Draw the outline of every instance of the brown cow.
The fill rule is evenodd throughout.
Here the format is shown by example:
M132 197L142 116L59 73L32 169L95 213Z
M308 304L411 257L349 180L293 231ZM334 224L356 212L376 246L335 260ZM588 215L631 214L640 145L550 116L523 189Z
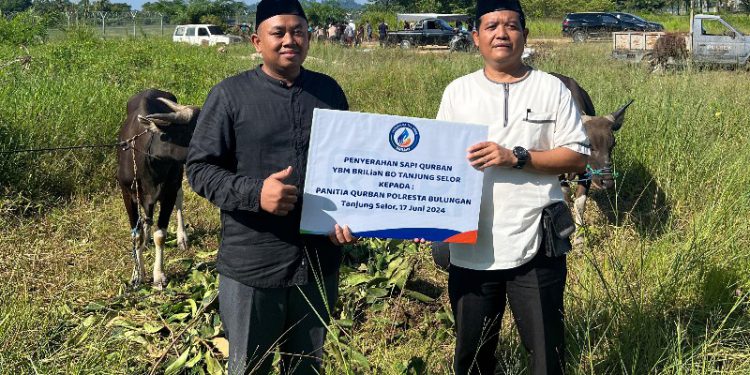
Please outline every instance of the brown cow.
M135 264L131 283L136 287L146 278L142 252L147 247L156 202L160 204L159 218L153 236L156 250L153 273L153 286L161 290L166 284L166 278L163 272L163 247L171 212L177 206L177 244L186 250L188 241L184 228L182 213L182 192L181 185L188 146L201 108L177 104L174 94L154 89L150 89L141 92L130 98L127 104L127 116L119 135L119 140L125 145L118 152L118 169L117 174L130 224Z
M570 205L572 197L573 212L576 224L580 226L584 225L583 215L589 191L592 186L597 190L604 189L611 189L614 185L614 179L612 157L612 151L615 145L615 138L614 133L621 128L626 110L633 101L632 100L614 112L605 116L596 116L594 106L589 95L576 81L569 77L555 73L551 73L562 81L571 92L573 99L581 114L582 120L589 139L591 150L587 170L576 173L572 173L561 176L561 185L566 198ZM577 182L576 192L572 195L571 186L572 181ZM581 238L576 236L576 242L580 242Z

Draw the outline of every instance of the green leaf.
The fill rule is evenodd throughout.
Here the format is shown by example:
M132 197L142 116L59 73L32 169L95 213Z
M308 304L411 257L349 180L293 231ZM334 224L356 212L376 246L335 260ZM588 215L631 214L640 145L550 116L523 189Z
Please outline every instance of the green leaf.
M97 320L97 319L95 316L91 315L92 316L89 316L80 324L84 327L89 327L93 325Z
M404 294L409 297L417 300L422 302L429 303L434 302L435 299L424 294L411 290L404 290Z
M388 290L381 288L371 288L367 289L367 295L370 297L380 298L388 295Z
M390 284L395 286L400 289L404 289L404 287L411 273L411 268L404 268L406 269L401 269L396 272L389 280Z
M207 352L205 356L206 369L209 374L214 375L223 375L223 369L221 365L217 359L213 357L211 353Z
M124 336L130 341L135 342L147 347L149 346L149 342L140 334L134 331L129 331L124 334Z
M189 346L182 354L165 369L165 375L174 375L178 373L184 367L187 361L189 354L191 348Z
M353 321L349 319L338 319L340 320L336 320L336 322L339 326L344 327L352 327L353 325Z
M100 303L96 302L91 302L83 309L88 312L93 312L100 311L106 309L106 306Z
M132 322L122 317L114 317L108 324L107 322L107 327L113 327L111 326L125 328L131 330L138 330L137 326Z
M394 273L403 265L405 259L402 257L390 261L384 275L387 278L391 278Z
M375 286L382 287L386 286L389 280L388 278L384 277L375 277L367 284L370 286Z
M188 299L187 302L189 303L191 310L191 316L195 317L198 309L197 304L194 299Z
M162 330L164 327L163 325L149 322L147 322L143 325L143 329L146 333L151 334L153 334L158 332Z
M366 357L360 352L352 348L350 348L350 357L354 362L358 364L365 369L369 370L370 366L370 364Z
M184 313L178 313L171 316L167 319L167 322L183 321L184 320L189 316L190 316L190 313L186 313L188 312Z
M369 275L361 273L355 273L348 276L345 280L344 278L343 284L347 285L354 286L366 283L368 283L373 277Z
M193 368L203 357L203 352L199 350L195 356L188 361L186 362L185 367L189 368Z

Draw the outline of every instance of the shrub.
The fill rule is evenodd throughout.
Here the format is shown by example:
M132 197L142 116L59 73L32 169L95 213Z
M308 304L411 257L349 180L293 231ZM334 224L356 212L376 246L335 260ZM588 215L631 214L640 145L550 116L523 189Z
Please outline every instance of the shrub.
M0 44L21 45L28 45L40 42L45 39L47 34L46 25L41 18L36 16L30 11L26 11L17 14L16 16L8 19L4 17L0 17Z

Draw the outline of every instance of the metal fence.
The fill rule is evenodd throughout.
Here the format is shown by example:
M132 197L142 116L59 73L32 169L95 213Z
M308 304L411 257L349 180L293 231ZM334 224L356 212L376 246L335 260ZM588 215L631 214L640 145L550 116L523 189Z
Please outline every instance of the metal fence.
M48 37L52 40L63 35L65 30L75 27L86 27L90 28L105 38L128 37L151 37L170 36L179 22L165 14L138 11L124 12L104 12L94 11L88 12L71 11L67 12L49 13L34 16L41 21L43 18L48 25ZM220 18L228 25L232 25L245 23L250 24L255 21L255 13L241 13L224 15ZM3 17L12 18L19 13L2 13Z

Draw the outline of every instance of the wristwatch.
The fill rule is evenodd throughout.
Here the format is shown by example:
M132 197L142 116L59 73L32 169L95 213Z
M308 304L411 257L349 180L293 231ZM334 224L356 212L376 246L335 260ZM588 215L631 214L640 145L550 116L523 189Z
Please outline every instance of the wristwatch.
M518 159L517 163L512 167L518 169L522 169L528 161L530 159L530 155L528 151L524 148L520 146L517 146L512 149L513 155Z

